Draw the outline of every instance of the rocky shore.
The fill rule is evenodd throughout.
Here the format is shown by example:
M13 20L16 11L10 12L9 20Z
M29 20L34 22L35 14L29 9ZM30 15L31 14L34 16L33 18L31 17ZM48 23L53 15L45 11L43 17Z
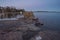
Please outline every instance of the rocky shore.
M41 40L60 40L60 32L47 30L43 30L43 31L38 32L38 34L34 36L31 40L36 40L36 37L39 36L41 37Z
M0 40L38 40L35 38L40 37L42 38L39 40L60 40L60 34L59 36L60 32L58 32L47 30L40 31L40 28L42 28L37 26L31 21L33 20L22 19L24 18L17 20L13 21L15 20L10 20L0 21Z
M32 20L27 21L29 20L27 19L22 18L18 20L10 20L0 21L0 40L30 40L30 38L31 38L37 34L40 29L40 28L34 25L32 21Z

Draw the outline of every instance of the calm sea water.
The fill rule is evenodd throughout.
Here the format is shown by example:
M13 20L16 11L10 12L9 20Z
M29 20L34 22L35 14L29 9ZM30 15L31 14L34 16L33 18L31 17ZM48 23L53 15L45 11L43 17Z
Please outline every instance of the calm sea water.
M60 13L55 12L57 13L53 12L55 13L49 12L34 12L35 17L39 18L42 23L44 23L44 26L41 28L47 30L48 29L49 30L60 31Z

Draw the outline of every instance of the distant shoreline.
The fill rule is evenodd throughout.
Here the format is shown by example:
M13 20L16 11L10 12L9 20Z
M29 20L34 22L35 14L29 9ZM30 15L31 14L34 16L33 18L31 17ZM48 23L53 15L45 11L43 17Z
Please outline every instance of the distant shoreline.
M56 13L60 13L60 12L54 11L32 11L35 12L49 12Z

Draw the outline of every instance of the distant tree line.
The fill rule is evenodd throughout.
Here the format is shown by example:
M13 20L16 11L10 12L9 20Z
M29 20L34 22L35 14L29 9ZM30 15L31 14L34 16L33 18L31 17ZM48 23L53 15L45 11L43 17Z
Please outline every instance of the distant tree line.
M15 12L26 11L23 9L17 9L14 7L10 7L6 6L8 7L0 7L0 13L5 12L3 13L8 12Z
M8 7L8 6L7 7L0 7L0 18L6 18L7 16L8 18L15 17L15 16L20 14L20 12L23 12L26 11L24 9L18 9L14 7ZM3 15L2 13L4 13ZM1 14L2 14L2 15Z

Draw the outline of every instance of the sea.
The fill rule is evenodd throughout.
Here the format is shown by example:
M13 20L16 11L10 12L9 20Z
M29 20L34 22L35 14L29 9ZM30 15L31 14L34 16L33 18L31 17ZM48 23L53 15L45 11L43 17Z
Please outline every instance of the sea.
M60 12L34 12L35 17L40 19L39 20L39 21L44 24L41 28L42 30L46 30L59 31L60 33Z

